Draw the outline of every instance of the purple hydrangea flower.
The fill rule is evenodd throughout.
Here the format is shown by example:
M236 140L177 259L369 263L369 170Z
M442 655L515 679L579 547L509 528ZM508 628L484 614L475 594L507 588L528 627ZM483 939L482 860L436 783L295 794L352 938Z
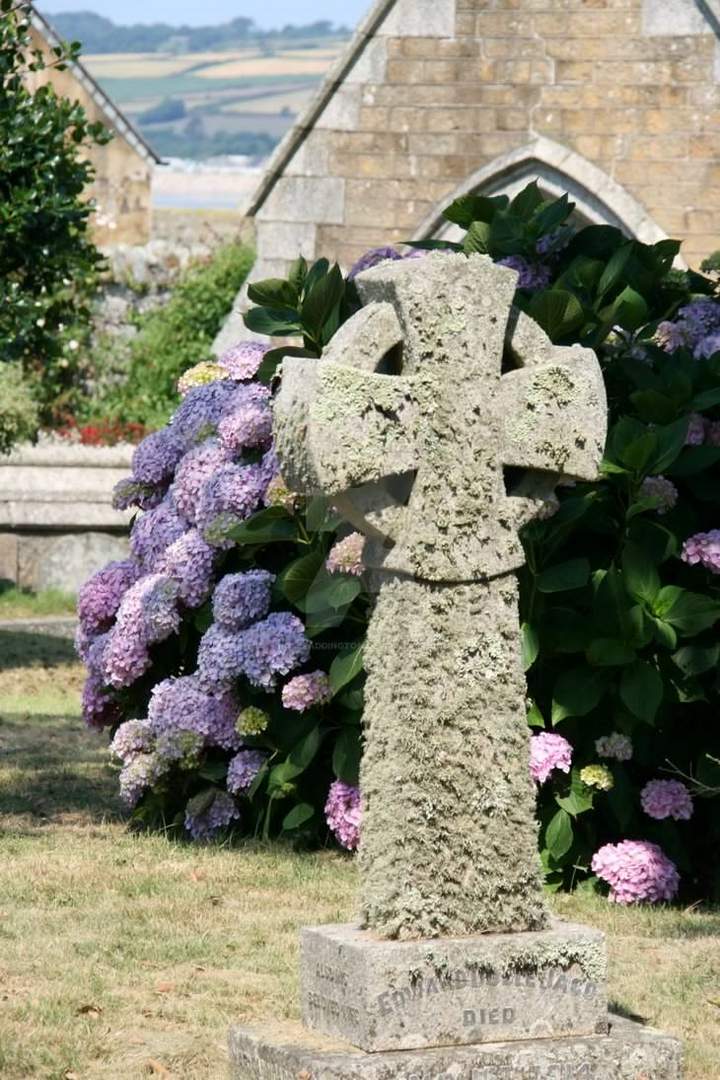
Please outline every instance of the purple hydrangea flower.
M692 798L687 788L682 782L670 779L666 780L656 779L648 782L643 788L640 795L642 808L647 815L657 820L671 818L677 821L688 820L692 817L694 807Z
M698 413L692 413L689 417L689 423L687 435L685 441L686 445L702 445L705 440L705 421L702 415Z
M155 739L147 720L129 720L122 724L117 730L110 744L109 749L111 755L126 763L138 754L151 752L155 745Z
M359 844L362 819L362 813L360 793L358 789L339 780L335 780L330 788L325 806L325 815L328 826L340 844L348 850L356 850Z
M199 498L205 484L216 471L231 460L231 455L214 439L209 439L201 445L188 452L182 459L177 469L171 491L172 498L179 513L189 522L195 524Z
M713 573L720 574L720 529L716 529L703 533L695 534L684 542L680 558L690 565L700 564Z
M360 532L353 532L341 540L335 543L328 554L325 565L329 573L344 573L359 576L363 573L365 566L362 559L365 542L365 537Z
M195 841L209 841L219 831L241 816L231 796L223 792L218 791L209 805L205 795L197 796L189 801L186 808L184 823L185 827Z
M216 433L217 426L224 415L232 410L239 388L231 379L223 379L189 389L170 422L171 437L186 452Z
M657 515L664 515L676 505L678 498L678 491L674 484L667 478L660 476L647 477L642 483L640 489L640 497L657 499L659 504L656 509Z
M667 321L660 322L655 333L655 341L666 352L671 353L681 348L685 347L688 343L686 328L683 324L665 320Z
M202 604L211 592L217 551L207 543L197 529L191 529L168 547L160 559L159 569L176 583L179 599L189 607L194 608Z
M333 697L328 677L324 671L319 670L311 673L295 676L282 688L282 703L286 709L303 712L315 705L327 703Z
M198 666L197 677L201 686L209 692L221 691L227 688L240 676L242 668L241 633L228 630L216 622L205 633L200 642L198 653Z
M228 692L213 694L207 692L196 675L164 679L153 688L148 709L148 719L151 730L158 736L178 731L191 731L202 737L206 745L232 750L240 747L240 739L234 727L238 712L238 704L234 695Z
M694 356L699 359L705 358L709 358L720 351L720 332L715 332L701 339L694 349Z
M570 772L572 757L572 748L570 743L562 736L556 733L542 732L530 738L530 772L533 779L539 784L545 783L551 772L556 769L566 773Z
M720 446L720 422L716 421L706 421L705 438L706 444L717 447Z
M275 612L238 635L241 642L239 659L241 672L254 685L270 691L275 685L277 675L284 675L307 662L311 649L311 644L305 636L304 627L300 619L287 612Z
M114 633L129 637L139 635L146 644L160 642L179 630L180 624L180 615L177 604L178 600L178 588L175 582L163 574L156 573L144 577L127 591L118 610L116 626Z
M609 900L621 904L630 904L646 902L671 901L679 889L679 875L673 862L666 857L658 845L647 841L626 840L616 844L606 844L592 857L591 868L595 874L610 885Z
M158 507L143 514L136 520L131 531L130 542L131 550L146 571L152 571L159 558L169 546L187 531L188 526L178 514L172 499L166 498Z
M170 429L166 427L147 436L135 449L132 460L132 479L138 482L151 485L159 485L169 482L182 455L182 450L171 436Z
M226 783L228 791L234 795L247 791L252 785L261 768L267 759L267 754L257 750L242 750L233 757L229 764Z
M119 780L120 788L120 799L127 808L133 808L147 789L151 789L164 772L164 764L155 753L139 753L128 760L121 771Z
M140 577L140 568L138 563L131 559L111 562L91 577L81 588L78 599L78 615L81 628L87 634L95 634L110 627L125 593Z
M197 514L198 527L208 539L214 538L206 532L218 516L228 514L240 521L247 518L260 506L266 485L260 468L256 465L238 465L229 463L216 470L204 485L198 505Z
M720 330L720 302L708 297L703 297L692 301L680 309L678 313L679 318L686 328L689 337L696 343L713 332Z
M547 288L552 278L552 272L550 268L542 263L534 262L520 255L511 255L497 261L501 265L506 266L518 272L517 288L528 290L539 290Z
M82 693L82 714L84 722L89 728L97 730L107 727L112 727L122 719L122 711L113 692L106 686L103 677L91 671L86 678Z
M270 406L270 390L263 386L251 384L240 389L242 396L231 411L223 417L218 426L219 443L231 454L237 454L245 448L257 447L267 443L272 435L272 414Z
M352 280L359 274L383 262L390 261L398 261L404 258L402 254L393 247L389 246L384 246L372 249L367 252L358 259L352 267L348 275L348 280Z
M117 688L130 686L152 666L147 642L142 632L142 626L115 626L108 634L102 655L102 674L106 683Z
M270 607L270 590L276 576L264 570L257 569L224 577L218 584L213 597L213 611L215 620L224 630L237 631L245 628L253 622L266 616Z
M239 343L221 355L218 361L219 366L227 372L231 379L238 381L248 381L255 376L262 362L264 355L274 346L256 341L245 341Z
M598 738L595 743L595 749L599 756L608 759L613 759L619 761L627 761L632 759L633 753L633 748L631 739L622 733L614 732L609 735Z

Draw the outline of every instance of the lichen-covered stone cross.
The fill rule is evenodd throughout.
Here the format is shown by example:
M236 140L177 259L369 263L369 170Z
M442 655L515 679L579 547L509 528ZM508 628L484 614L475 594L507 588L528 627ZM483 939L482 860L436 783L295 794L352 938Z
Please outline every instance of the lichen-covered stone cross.
M516 274L484 257L433 253L421 259L381 265L356 279L364 307L340 329L320 361L287 358L275 409L276 444L285 481L297 490L326 492L367 535L385 543L381 583L366 647L365 750L361 777L364 811L361 851L363 925L385 937L445 936L539 928L547 921L540 885L533 792L528 772L528 740L514 570L524 561L517 529L538 513L560 478L595 478L606 435L606 401L601 373L594 352L578 347L556 348L533 321L513 308Z

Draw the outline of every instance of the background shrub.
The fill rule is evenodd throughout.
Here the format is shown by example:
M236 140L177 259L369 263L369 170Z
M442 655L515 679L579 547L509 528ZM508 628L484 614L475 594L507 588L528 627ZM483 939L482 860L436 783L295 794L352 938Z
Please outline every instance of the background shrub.
M208 262L192 266L180 279L168 301L161 307L137 317L138 334L128 342L107 343L110 355L105 357L99 347L94 378L98 388L80 414L83 421L103 422L108 419L157 428L165 424L178 401L177 382L180 375L193 364L211 357L211 346L251 268L254 258L253 250L244 244L231 243L219 248Z
M720 307L713 278L671 266L680 245L670 239L648 247L607 226L574 227L568 197L550 202L532 184L515 198L467 196L450 205L445 216L465 229L463 242L424 245L486 254L518 271L517 305L532 314L556 344L581 343L598 351L608 393L611 424L601 480L561 486L545 517L523 530L527 564L521 574L521 608L533 744L533 773L538 784L541 852L549 888L597 883L590 863L601 845L627 840L657 843L680 871L684 896L720 896L720 873L714 856L720 836L720 817L710 795L719 785L720 732L717 726L720 595L716 576L720 571ZM150 649L143 674L119 691L102 684L107 642L82 644L91 661L91 687L104 695L101 712L114 729L119 720L146 716L152 691L169 676L214 670L229 662L241 705L242 758L248 784L238 789L236 755L206 735L181 765L141 761L127 724L118 729L131 779L145 769L134 790L137 815L144 820L168 819L204 838L233 821L241 804L243 829L315 843L326 835L325 802L334 832L350 847L357 832L357 808L353 800L360 754L363 694L362 641L371 606L357 575L357 546L337 517L321 498L306 504L288 496L277 476L263 493L267 509L248 506L231 520L220 514L199 530L215 548L216 598L228 576L262 568L275 575L270 607L299 617L312 647L308 658L283 671L326 672L328 692L311 694L299 710L297 686L257 685L248 674L245 646L227 640L217 605L179 607L182 629ZM322 259L309 268L301 258L286 279L253 283L247 324L257 332L300 338L302 345L267 351L254 379L269 383L283 354L317 356L358 303L353 283ZM191 530L174 517L177 483L166 493L176 462L150 475L142 451L131 486L137 505L155 505L157 527ZM200 426L208 471L197 480L200 503L226 489L222 463L214 460L216 422ZM216 408L220 393L217 381L197 391L192 408ZM134 531L136 554L156 535L140 517ZM173 563L161 551L142 567L144 575ZM364 258L355 270L401 253L384 248ZM222 361L228 372L244 364L242 348ZM165 430L163 457L186 420ZM250 468L259 460L244 450L239 460Z
M45 421L52 420L55 403L75 382L77 354L67 349L62 330L71 324L89 323L89 302L100 257L89 236L88 225L92 208L83 194L94 173L83 152L87 144L108 142L110 135L100 123L90 123L80 104L58 96L50 84L30 92L25 77L28 71L40 71L47 65L41 53L31 48L29 8L4 4L0 13L0 361L19 361L32 379ZM56 47L51 65L61 69L78 54L79 46Z
M30 440L35 437L39 424L38 406L28 384L23 375L20 365L13 363L2 363L0 367L0 454L6 453L18 442Z

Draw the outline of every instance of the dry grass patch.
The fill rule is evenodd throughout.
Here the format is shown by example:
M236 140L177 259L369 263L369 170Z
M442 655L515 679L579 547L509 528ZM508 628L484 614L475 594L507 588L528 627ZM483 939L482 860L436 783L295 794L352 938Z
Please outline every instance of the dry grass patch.
M190 1080L218 1080L226 1074L225 1036L230 1022L297 1017L297 930L302 924L346 920L353 914L356 873L352 860L330 852L307 854L249 844L196 847L155 835L131 834L125 827L115 797L115 779L107 764L104 738L87 733L77 718L80 669L68 661L60 646L44 663L17 644L14 663L30 666L0 671L0 1071L3 1080L132 1080L154 1074ZM618 1008L687 1039L689 1080L715 1080L720 1074L720 988L720 918L713 912L614 908L596 897L555 897L558 913L605 928L611 937L611 994Z

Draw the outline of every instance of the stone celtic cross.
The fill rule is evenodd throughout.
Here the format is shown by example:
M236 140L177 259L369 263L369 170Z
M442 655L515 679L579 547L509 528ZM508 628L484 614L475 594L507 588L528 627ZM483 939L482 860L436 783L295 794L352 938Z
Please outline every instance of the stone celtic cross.
M322 491L383 550L379 592L366 647L365 751L360 779L365 811L360 855L362 924L379 937L403 939L542 929L548 919L542 897L532 785L528 774L528 740L514 570L524 561L517 529L536 515L560 478L595 479L606 433L606 402L601 372L593 351L554 346L533 321L513 308L516 274L484 257L432 253L421 259L381 265L356 279L364 306L336 335L321 360L286 359L275 409L276 442L284 478L297 491Z

